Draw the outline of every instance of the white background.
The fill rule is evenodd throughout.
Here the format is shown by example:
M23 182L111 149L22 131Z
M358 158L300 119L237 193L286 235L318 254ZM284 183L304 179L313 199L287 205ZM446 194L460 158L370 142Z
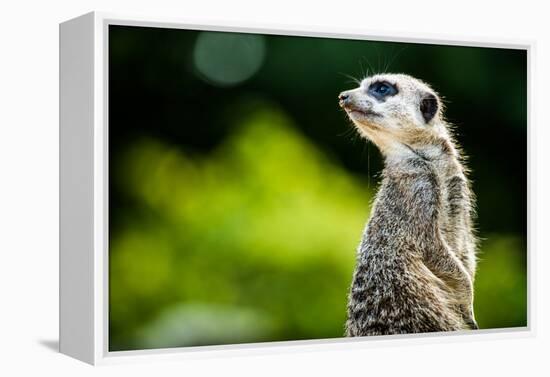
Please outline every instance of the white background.
M0 8L0 248L1 255L0 272L0 376L55 374L75 376L100 375L251 375L284 376L320 374L334 376L359 375L432 375L459 376L484 373L501 376L516 375L546 375L550 372L548 246L548 196L548 139L550 91L549 86L550 49L548 11L543 9L545 1L500 1L493 3L466 0L452 1L340 0L336 1L262 0L191 1L179 0L119 0L76 1L64 0L38 1L2 1ZM535 306L537 320L535 337L505 340L462 341L443 344L432 342L411 346L396 345L383 347L325 352L303 352L269 355L103 367L94 368L54 352L58 335L58 23L92 10L100 10L148 16L152 15L211 21L219 20L333 27L346 27L371 31L407 33L411 31L442 37L522 38L536 40L534 88L532 125L535 133L531 150L535 150L532 179L532 250L535 254L534 267L536 273ZM511 149L502 151L502 164L514 157Z

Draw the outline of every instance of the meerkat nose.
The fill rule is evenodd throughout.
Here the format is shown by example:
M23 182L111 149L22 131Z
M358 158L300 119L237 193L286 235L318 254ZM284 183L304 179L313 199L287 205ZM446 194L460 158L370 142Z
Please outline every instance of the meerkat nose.
M340 106L345 106L348 101L350 97L346 92L341 92L339 96L339 102Z

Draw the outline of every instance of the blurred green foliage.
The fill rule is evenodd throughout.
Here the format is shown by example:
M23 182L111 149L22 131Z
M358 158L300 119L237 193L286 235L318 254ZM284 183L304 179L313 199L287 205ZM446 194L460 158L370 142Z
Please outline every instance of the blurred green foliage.
M475 314L480 328L527 327L527 272L526 250L521 237L490 234L481 244L475 284Z
M480 328L519 327L527 324L526 211L526 57L524 51L313 38L210 33L178 30L111 26L109 64L109 217L110 229L109 270L110 350L116 350L339 337L343 334L348 289L351 281L356 251L376 187L373 177L382 168L380 156L362 140L353 141L355 134L336 105L337 92L355 86L344 74L362 75L367 71L390 70L408 73L428 81L447 98L447 117L457 125L459 142L468 154L479 209L480 259L475 285L475 311Z
M353 268L354 254L368 210L371 194L362 180L351 176L324 156L306 139L296 132L288 120L277 110L259 110L241 123L234 134L207 157L191 157L174 148L170 148L152 140L143 140L132 147L117 171L127 193L144 204L146 216L128 220L126 228L111 239L110 293L112 342L115 347L153 347L335 337L341 336L345 319L346 295Z

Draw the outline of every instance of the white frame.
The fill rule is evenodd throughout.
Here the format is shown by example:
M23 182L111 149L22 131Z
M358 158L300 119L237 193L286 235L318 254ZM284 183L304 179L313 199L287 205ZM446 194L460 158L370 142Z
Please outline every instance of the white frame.
M402 344L436 343L535 336L534 301L534 253L532 239L533 197L532 176L534 148L532 93L534 41L503 40L444 37L414 33L384 33L338 28L330 29L306 26L240 24L225 22L207 22L198 24L179 19L122 16L115 14L93 12L60 24L60 352L91 364L108 364L122 362L211 357L318 350L324 350ZM527 327L447 333L415 334L395 336L325 339L214 346L188 347L132 351L108 351L108 344L108 100L108 25L124 25L165 28L240 32L416 43L521 49L527 51L528 67L528 199L528 264Z

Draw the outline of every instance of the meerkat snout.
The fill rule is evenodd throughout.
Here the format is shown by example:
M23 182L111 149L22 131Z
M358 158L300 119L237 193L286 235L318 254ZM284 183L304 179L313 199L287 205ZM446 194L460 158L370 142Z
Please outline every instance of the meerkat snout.
M352 90L347 90L349 91L344 91L339 94L338 98L340 107L345 108L351 104L352 102Z
M346 102L349 98L349 94L347 92L343 92L338 95L339 100L339 103L341 107L345 107L344 106Z
M340 93L339 97L339 106L346 110L348 114L354 113L366 115L370 113L370 115L374 115L371 112L373 105L368 97L362 96L359 89L345 91Z

